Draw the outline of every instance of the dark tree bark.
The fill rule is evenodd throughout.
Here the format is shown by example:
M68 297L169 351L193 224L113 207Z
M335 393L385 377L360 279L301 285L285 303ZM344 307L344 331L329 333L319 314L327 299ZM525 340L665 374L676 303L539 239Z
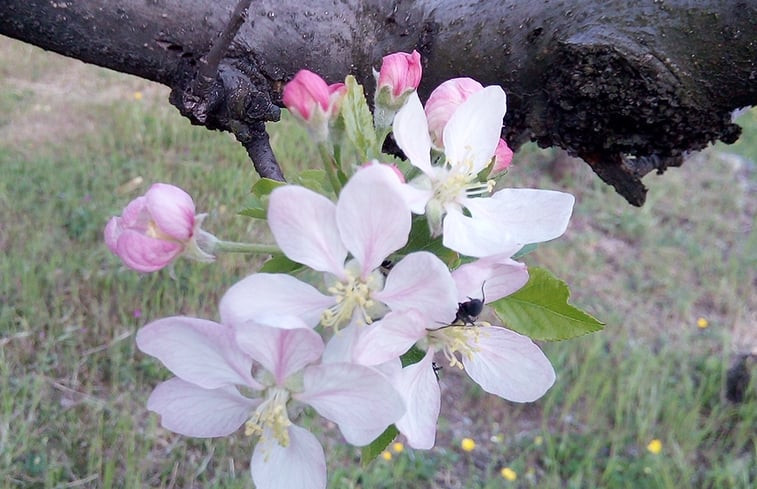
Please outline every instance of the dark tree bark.
M542 146L559 146L584 159L602 179L614 186L631 204L642 205L646 190L640 181L643 174L681 164L684 152L700 149L715 140L735 142L741 130L730 121L733 109L757 104L757 1L705 0L553 0L535 1L513 0L321 0L317 2L253 0L245 19L232 14L246 0L1 0L0 5L0 33L69 56L171 86L171 100L194 124L233 132L245 146L260 172L270 172L271 157L262 123L278 119L282 85L300 68L309 68L333 83L350 73L371 87L371 71L388 52L419 50L424 58L424 78L419 91L423 97L441 81L454 76L471 76L486 84L502 84L509 96L505 126L506 139L515 147L530 139ZM244 20L235 36L230 24L234 17ZM234 37L230 45L218 40L224 31ZM213 46L224 55L213 61Z

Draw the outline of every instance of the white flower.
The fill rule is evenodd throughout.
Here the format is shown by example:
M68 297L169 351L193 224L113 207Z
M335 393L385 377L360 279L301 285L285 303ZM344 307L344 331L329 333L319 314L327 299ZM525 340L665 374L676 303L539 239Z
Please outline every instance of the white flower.
M308 404L321 415L337 424L348 442L357 445L365 445L404 413L402 399L380 373L369 367L344 363L317 364L324 347L321 337L294 317L282 319L288 323L282 327L271 327L250 323L236 331L229 326L191 317L171 317L152 322L138 331L137 345L143 351L161 360L177 376L158 385L148 399L148 409L160 413L162 426L174 432L193 437L217 437L229 435L244 425L246 434L259 437L251 461L251 474L257 488L264 489L322 489L326 487L326 467L324 454L320 444L310 432L291 423L287 408L293 402ZM237 386L243 387L252 397L242 395ZM260 364L253 377L253 360Z
M530 189L503 189L490 196L494 185L493 181L480 182L477 175L491 163L500 140L501 127L506 108L505 95L499 86L490 86L472 94L458 107L443 130L444 160L440 165L431 165L431 143L426 116L416 93L412 94L403 108L398 112L394 122L394 137L412 165L424 173L405 187L404 197L413 212L426 215L433 235L443 234L443 245L468 256L481 257L500 254L504 250L556 238L564 232L571 214L574 198L570 194L554 191Z
M268 322L266 318L292 314L300 317L311 327L321 324L338 330L352 324L368 324L390 311L399 311L411 307L423 312L427 317L442 320L438 304L455 296L454 283L445 264L429 252L411 253L395 264L385 277L380 267L388 256L406 244L411 226L411 213L400 194L399 188L401 184L394 171L386 165L374 164L359 170L344 187L335 205L323 196L302 187L286 186L276 189L270 196L268 219L275 240L287 257L326 274L327 294L291 276L282 274L254 274L234 285L223 298L220 306L222 321L227 324L239 325L251 320Z

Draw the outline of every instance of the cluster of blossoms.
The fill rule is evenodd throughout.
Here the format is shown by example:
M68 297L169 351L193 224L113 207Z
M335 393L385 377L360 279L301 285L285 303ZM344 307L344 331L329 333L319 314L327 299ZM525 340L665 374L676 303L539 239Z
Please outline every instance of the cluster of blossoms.
M409 161L403 169L375 160L338 168L345 180L335 180L333 199L302 185L279 185L267 198L267 221L278 249L291 261L307 268L308 282L288 273L254 273L232 286L220 300L220 322L182 316L163 318L145 325L136 336L139 349L159 359L176 377L157 385L146 407L159 414L164 428L192 437L225 437L244 426L244 434L258 438L251 461L252 478L258 488L325 488L326 466L322 446L309 431L293 423L298 404L310 405L317 413L335 423L348 443L367 446L393 424L412 448L427 449L434 445L441 400L436 362L462 369L487 392L515 402L531 402L545 394L556 378L549 360L528 337L478 318L484 306L516 292L530 280L526 266L513 258L524 246L560 237L567 227L574 201L571 195L555 191L507 188L495 191L492 177L508 167L513 155L500 136L507 103L502 89L463 78L446 81L431 94L424 108L415 90L421 79L421 57L415 52L388 55L376 76L375 131L391 125L394 139ZM211 259L197 242L218 243L201 231L190 197L174 187L157 184L108 224L105 242L128 266L144 272L158 269L180 254ZM345 84L328 85L317 74L302 70L284 89L283 101L320 144L329 141L348 92ZM445 258L428 251L430 242L440 242ZM419 235L426 237L421 246L409 238Z

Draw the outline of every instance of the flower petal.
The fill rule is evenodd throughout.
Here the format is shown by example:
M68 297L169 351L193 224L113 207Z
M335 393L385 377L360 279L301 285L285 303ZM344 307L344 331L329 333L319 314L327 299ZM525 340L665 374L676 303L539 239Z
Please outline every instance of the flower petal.
M401 183L391 168L385 165L375 164L358 170L342 190L336 208L336 220L342 240L347 248L360 264L363 277L380 266L383 261L388 255L404 246L407 242L411 225L411 213L399 190Z
M322 312L335 303L334 297L324 295L310 285L286 274L277 274L257 273L249 276L236 283L224 294L219 306L221 321L225 324L233 326L239 326L249 321L270 323L269 318L280 316L299 316L310 328L319 324Z
M162 232L175 239L182 241L189 239L192 235L195 216L195 206L191 196L180 188L170 184L154 183L145 194L145 204L151 216Z
M436 426L440 410L441 394L438 382L432 366L433 350L429 350L425 357L420 362L405 367L399 376L394 387L401 393L405 401L407 412L400 420L395 423L398 429L407 439L410 446L417 449L429 449L433 447L435 440Z
M349 363L353 362L353 351L354 345L357 339L362 333L365 327L363 324L350 324L336 332L328 341L325 347L322 357L322 363L340 363L344 362Z
M284 448L270 435L262 437L255 447L251 461L250 468L253 481L257 489L325 489L327 481L327 473L324 453L321 444L310 432L296 425L292 425L288 427L289 437L289 444Z
M119 236L116 245L116 253L126 266L135 270L146 273L160 270L166 266L183 252L184 246L177 242L150 237L130 229L125 229Z
M555 382L555 373L549 361L540 349L527 337L500 327L491 326L472 330L470 335L471 343L475 342L477 349L470 357L463 356L463 364L468 375L486 391L513 402L531 402L541 397Z
M388 274L383 291L372 294L376 299L388 305L394 311L409 309L415 309L432 321L436 321L444 323L454 319L457 306L456 300L457 294L454 282L446 265L436 256L428 252L421 251L409 254L395 265Z
M494 223L502 238L514 243L525 244L542 242L557 238L565 232L571 215L575 199L571 194L557 191L519 188L509 188L498 191L490 198L469 199L466 204L474 220L485 219Z
M353 360L357 363L364 365L378 365L398 357L404 353L419 340L425 337L428 324L427 318L416 310L411 309L398 312L391 312L380 320L364 328L354 345L353 354Z
M322 416L349 429L342 433L350 444L363 445L370 443L373 439L358 438L353 440L347 437L358 433L348 430L353 427L362 430L385 428L400 418L405 411L402 399L382 374L368 367L360 365L344 363L331 363L309 367L305 370L304 381L304 392L292 396L297 400L309 404Z
M268 211L268 224L278 245L288 258L319 271L327 271L342 278L347 251L342 243L337 228L334 203L323 196L303 187L292 185L288 185L274 189L270 196Z
M444 148L447 160L452 166L469 162L472 166L470 173L475 174L479 172L491 162L500 139L501 131L506 108L506 99L504 91L498 86L489 86L470 95L468 99L458 107L445 127L443 133Z
M451 273L457 286L458 294L457 300L462 303L471 298L484 299L486 303L492 302L509 295L523 287L528 281L529 276L526 266L509 258L513 254L519 250L517 244L513 249L502 254L484 258L462 265Z
M310 328L285 329L252 323L248 323L236 330L236 339L240 348L250 355L253 359L262 364L264 368L273 374L277 385L283 385L284 381L292 374L301 370L307 365L314 362L320 358L324 348L323 341L319 335Z
M177 378L173 378L160 384L154 389L147 402L147 408L161 415L161 425L168 430L187 436L205 438L226 436L236 431L249 417L260 401L242 396L234 387L228 386L215 389L206 389Z
M393 123L393 136L399 147L405 154L411 164L427 175L433 176L430 158L431 142L428 130L428 122L417 92L413 92L408 98L405 104L396 114Z
M172 372L181 379L206 389L213 389L223 386L236 384L249 386L258 389L262 387L251 376L252 359L236 346L232 327L202 319L180 316L175 316L154 321L139 329L136 338L137 347L142 351L157 358Z

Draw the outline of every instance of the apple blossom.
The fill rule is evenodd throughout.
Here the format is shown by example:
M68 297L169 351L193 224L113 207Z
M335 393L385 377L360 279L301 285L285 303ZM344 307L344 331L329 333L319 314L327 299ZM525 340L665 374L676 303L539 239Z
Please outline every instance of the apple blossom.
M403 104L402 96L416 90L420 82L422 73L421 59L420 55L416 50L410 54L399 52L390 54L384 57L380 71L377 77L377 99L383 99L382 92L387 92L388 101L387 105L394 106L398 108Z
M346 92L345 83L338 83L329 85L318 75L308 70L302 69L294 77L284 88L282 95L282 100L285 106L307 126L312 137L318 142L327 141L330 121L338 114L341 102Z
M489 86L471 95L457 109L444 127L444 161L439 165L431 165L431 145L427 120L417 94L413 93L394 119L394 135L398 145L407 156L411 164L424 173L406 185L405 198L414 213L425 213L433 236L443 235L443 242L446 247L468 256L481 257L500 254L503 250L556 238L564 232L571 214L574 200L573 196L564 192L530 189L503 189L492 194L494 181L480 182L477 175L490 164L499 143L502 120L506 110L505 95L499 86Z
M152 185L145 195L135 199L127 205L121 216L111 218L104 231L104 239L109 249L120 258L126 266L141 272L153 272L165 267L180 255L200 261L209 262L214 260L213 251L218 240L212 235L199 228L206 214L195 215L195 207L191 196L181 189L169 184L157 183Z
M406 367L393 376L393 386L402 394L408 411L395 425L414 448L431 448L434 443L441 396L433 365L433 359L436 353L442 354L452 367L464 368L468 375L487 392L514 402L531 402L542 396L554 383L555 373L549 361L540 350L529 338L501 327L480 321L469 326L452 318L446 324L432 323L424 319L423 315L412 311L406 311L401 320L395 320L391 313L383 320L368 327L356 340L353 350L353 358L359 363L367 365L379 365L401 355L415 345L427 352L422 360ZM489 257L462 266L453 273L458 288L459 300L472 297L473 289L484 289L487 303L515 292L527 282L528 276L525 266L510 259L510 252L497 257Z
M368 367L342 363L318 364L323 348L321 337L292 316L281 318L279 328L250 322L237 330L227 325L190 317L172 317L155 321L141 328L137 335L137 345L142 351L159 359L177 376L158 385L148 399L148 409L160 414L162 427L183 435L197 437L216 437L229 435L244 425L246 435L259 437L252 456L250 471L257 488L321 489L326 487L326 465L322 446L310 432L291 423L287 407L294 402L307 404L320 414L338 425L349 443L362 446L373 441L367 436L381 431L400 417L404 411L402 400L382 375ZM253 396L241 395L238 386Z
M221 302L221 317L225 323L235 325L249 320L288 314L300 316L311 328L320 323L336 331L350 324L368 324L392 311L415 308L434 320L446 320L447 312L439 306L440 301L454 301L455 287L447 267L440 259L428 252L411 253L395 263L386 275L382 274L381 266L388 256L406 245L411 225L411 214L400 193L401 182L388 165L375 164L358 170L343 188L336 204L309 189L292 185L278 187L270 195L268 214L269 225L276 241L285 255L292 260L324 273L326 281L326 293L287 274L252 274L232 287Z
M493 176L506 170L510 165L514 155L512 150L504 139L500 139L495 152L493 165L489 177Z

